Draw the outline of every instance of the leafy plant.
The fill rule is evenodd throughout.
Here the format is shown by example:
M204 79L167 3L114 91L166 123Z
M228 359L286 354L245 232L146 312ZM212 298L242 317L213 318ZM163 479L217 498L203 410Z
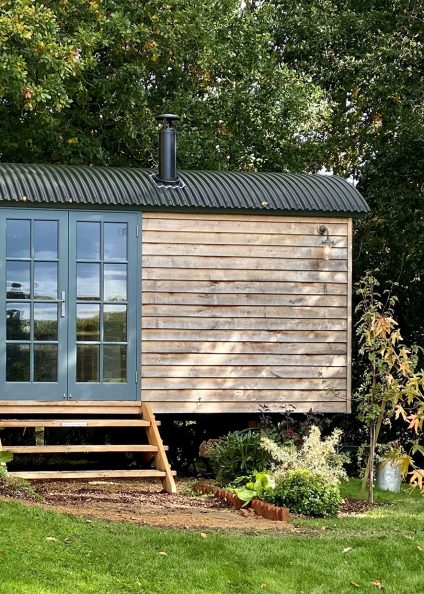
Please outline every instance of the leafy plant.
M4 465L5 465L13 460L13 454L10 452L6 450L1 450L0 453L0 467Z
M261 439L261 445L270 455L277 468L275 474L276 480L279 480L288 470L306 470L320 475L326 483L336 485L347 478L343 465L348 461L348 455L337 452L342 433L340 430L335 429L331 435L321 440L321 431L317 426L313 425L310 429L309 433L299 449L292 445L281 446L268 437L264 436Z
M273 502L277 505L288 507L291 512L312 516L336 516L343 501L340 495L340 491L338 486L334 484L328 484L321 474L304 469L294 469L286 472L276 483L272 498Z
M368 271L357 285L357 293L361 298L356 310L361 315L357 324L357 334L360 346L359 353L365 365L362 383L354 396L358 405L358 415L368 431L369 446L367 463L364 471L361 494L364 495L368 484L368 499L373 502L374 473L376 450L382 426L392 417L403 418L418 437L424 422L424 371L417 372L418 348L404 346L398 324L394 318L394 310L397 299L392 293L392 286L384 291L382 296L378 289L379 283L372 271ZM394 455L399 461L403 475L412 467L411 482L423 489L424 471L415 465L413 455L424 450L417 440L412 446L410 453Z
M271 433L248 430L250 431L232 432L216 441L211 442L208 448L203 451L203 455L208 459L215 474L217 482L221 485L227 485L233 483L238 477L245 476L249 477L253 475L254 471L262 472L270 467L272 458L270 453L261 446L261 440L264 435L276 435Z
M251 502L253 498L266 499L272 496L272 494L275 484L272 472L268 471L264 472L253 471L253 479L249 481L241 487L237 487L232 490L244 503L244 506ZM247 477L241 477L235 480L235 485L245 481Z

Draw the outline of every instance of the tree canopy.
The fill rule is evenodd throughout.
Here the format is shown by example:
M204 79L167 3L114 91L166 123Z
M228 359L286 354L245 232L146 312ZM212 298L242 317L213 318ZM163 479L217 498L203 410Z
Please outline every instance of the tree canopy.
M207 1L107 0L4 0L0 2L0 113L2 124L0 159L4 161L47 162L154 167L157 138L154 116L164 110L182 114L177 164L182 168L262 170L318 172L323 168L347 178L353 178L373 209L371 215L355 225L356 241L355 270L358 278L366 268L379 266L383 278L399 281L400 321L409 339L424 346L424 106L423 0L345 0L336 3L329 0Z
M397 0L388 3L381 0L346 0L336 3L329 0L306 0L300 3L293 0L276 0L272 2L274 8L273 33L281 62L294 69L299 76L308 76L314 85L319 87L329 103L330 114L326 121L325 146L323 166L344 177L353 177L372 209L370 216L355 225L355 254L354 268L358 279L367 268L379 268L382 280L399 281L397 292L402 306L400 313L401 324L410 339L424 346L424 48L423 40L424 2L420 0Z
M323 125L327 110L325 99L320 89L280 61L271 49L272 39L263 10L240 10L239 0L199 2L171 0L166 4L159 2L60 0L48 2L48 8L28 0L3 2L1 14L3 22L0 50L5 58L0 83L3 116L7 123L7 133L2 135L0 150L2 160L150 166L154 165L157 139L154 115L165 110L184 115L179 151L179 165L186 168L241 169L314 170L319 164L317 134Z

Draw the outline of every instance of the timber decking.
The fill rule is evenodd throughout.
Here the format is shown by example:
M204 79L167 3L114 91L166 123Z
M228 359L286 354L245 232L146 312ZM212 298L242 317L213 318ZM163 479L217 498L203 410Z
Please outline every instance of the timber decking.
M346 412L350 410L351 255L351 221L347 218L280 217L231 214L144 212L142 234L142 396L161 412L256 412L263 406L278 412L290 407L301 413L313 409L325 412ZM327 255L317 232L317 226L324 221L335 244Z

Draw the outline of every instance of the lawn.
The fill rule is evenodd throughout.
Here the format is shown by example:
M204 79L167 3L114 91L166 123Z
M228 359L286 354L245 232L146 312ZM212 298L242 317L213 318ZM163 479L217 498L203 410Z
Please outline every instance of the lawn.
M370 583L376 579L383 585L385 593L402 594L424 593L424 498L417 493L410 495L405 491L400 495L378 494L377 501L385 503L361 515L333 519L296 521L305 533L297 535L251 535L239 533L209 532L206 539L198 532L153 529L130 524L86 520L59 514L12 501L0 500L0 594L227 594L250 594L266 592L276 594L318 594L362 592L378 593L379 587ZM351 494L357 490L357 482L344 487Z

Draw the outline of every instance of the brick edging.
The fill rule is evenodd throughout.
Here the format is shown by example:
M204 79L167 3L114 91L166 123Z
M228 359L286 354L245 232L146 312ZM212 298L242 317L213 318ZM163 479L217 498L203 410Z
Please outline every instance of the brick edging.
M250 508L258 516L275 521L289 521L289 509L284 507L279 507L256 498L249 503L250 504L244 506L244 508ZM196 491L203 494L213 494L214 497L224 500L233 507L238 510L243 507L243 502L236 494L229 491L228 490L207 485L197 485L195 488Z

